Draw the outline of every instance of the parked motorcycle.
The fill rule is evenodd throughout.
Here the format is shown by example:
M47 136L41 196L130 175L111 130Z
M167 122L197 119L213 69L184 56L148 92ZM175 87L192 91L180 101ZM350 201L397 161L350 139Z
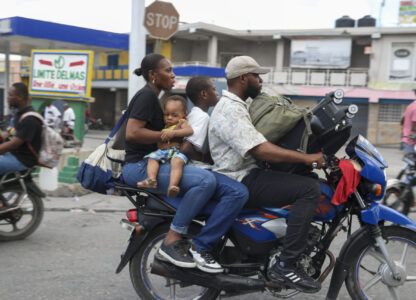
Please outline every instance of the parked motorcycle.
M60 134L64 141L64 147L66 148L70 148L75 147L77 143L75 139L74 133L72 128L70 128L68 124L65 123L67 122L63 122L63 123Z
M386 193L383 200L383 204L388 206L404 214L404 215L408 215L411 209L414 205L414 199L413 188L416 184L416 153L415 152L411 153L408 153L403 156L404 165L395 179L391 179L387 181ZM411 136L412 140L416 140L416 136Z
M94 118L90 118L89 120L88 127L89 129L96 130L104 130L105 128L104 124L103 123L101 118L96 119Z
M297 264L309 275L322 283L333 269L327 299L336 299L344 281L352 299L399 299L402 290L412 288L416 293L416 286L410 285L416 278L416 223L400 213L377 202L383 198L386 185L385 169L387 164L377 150L361 135L351 140L345 149L349 160L362 177L354 193L342 204L334 205L331 201L336 188L343 178L339 165L340 161L334 154L349 137L354 109L341 105L342 100L330 93L320 102L315 110L318 119L312 127L316 139L314 143L320 144L326 159L325 178L319 178L321 189L321 200L310 228L308 238L305 242L307 246ZM117 274L129 263L130 278L137 293L142 299L214 299L218 296L234 296L252 292L263 291L278 298L288 298L300 293L282 284L270 281L266 272L275 262L281 251L291 207L243 210L235 220L231 228L215 250L215 255L226 271L221 274L209 274L196 269L186 269L177 267L159 257L157 252L166 235L181 199L161 197L137 188L117 183L116 188L131 201L135 208L129 210L120 224L131 231L129 242L116 271ZM186 237L190 239L199 231L215 206L215 202L209 202L201 214L195 218ZM347 232L348 236L336 260L330 249L333 240L341 230ZM352 221L354 215L359 222L358 229ZM331 127L321 126L333 120ZM308 176L318 176L311 171Z
M0 200L3 205L0 209L0 241L7 241L23 239L33 233L40 224L43 217L44 209L42 198L46 196L40 190L33 181L31 176L32 168L24 171L7 174L0 176Z

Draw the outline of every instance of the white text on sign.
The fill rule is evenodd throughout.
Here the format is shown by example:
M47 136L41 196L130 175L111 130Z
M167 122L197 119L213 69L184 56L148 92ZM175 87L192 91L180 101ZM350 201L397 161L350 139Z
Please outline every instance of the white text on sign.
M178 23L178 19L176 16L172 16L164 15L160 13L155 13L149 12L146 16L146 25L150 27L154 26L157 28L172 29L173 26Z

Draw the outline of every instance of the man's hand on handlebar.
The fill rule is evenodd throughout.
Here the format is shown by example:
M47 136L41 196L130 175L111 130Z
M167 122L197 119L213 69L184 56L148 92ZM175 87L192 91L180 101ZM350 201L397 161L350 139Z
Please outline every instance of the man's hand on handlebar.
M306 154L306 157L305 164L314 168L320 169L325 166L325 161L322 153L317 153L315 154Z

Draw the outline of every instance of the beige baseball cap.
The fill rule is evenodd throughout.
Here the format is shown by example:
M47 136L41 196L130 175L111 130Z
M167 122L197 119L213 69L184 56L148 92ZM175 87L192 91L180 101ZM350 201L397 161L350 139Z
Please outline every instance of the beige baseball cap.
M265 74L269 72L268 68L261 67L252 57L248 56L236 56L229 61L225 69L226 77L228 79L232 79L244 74L252 73L259 74Z

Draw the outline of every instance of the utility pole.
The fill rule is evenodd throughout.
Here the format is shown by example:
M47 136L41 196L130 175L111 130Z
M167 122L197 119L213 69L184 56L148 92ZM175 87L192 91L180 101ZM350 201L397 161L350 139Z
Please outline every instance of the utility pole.
M130 102L132 98L138 90L144 86L145 82L143 78L137 76L132 72L137 68L139 68L142 60L145 55L146 43L146 30L143 24L144 22L145 0L132 0L132 10L131 29L129 37L129 69L128 92L128 102Z

